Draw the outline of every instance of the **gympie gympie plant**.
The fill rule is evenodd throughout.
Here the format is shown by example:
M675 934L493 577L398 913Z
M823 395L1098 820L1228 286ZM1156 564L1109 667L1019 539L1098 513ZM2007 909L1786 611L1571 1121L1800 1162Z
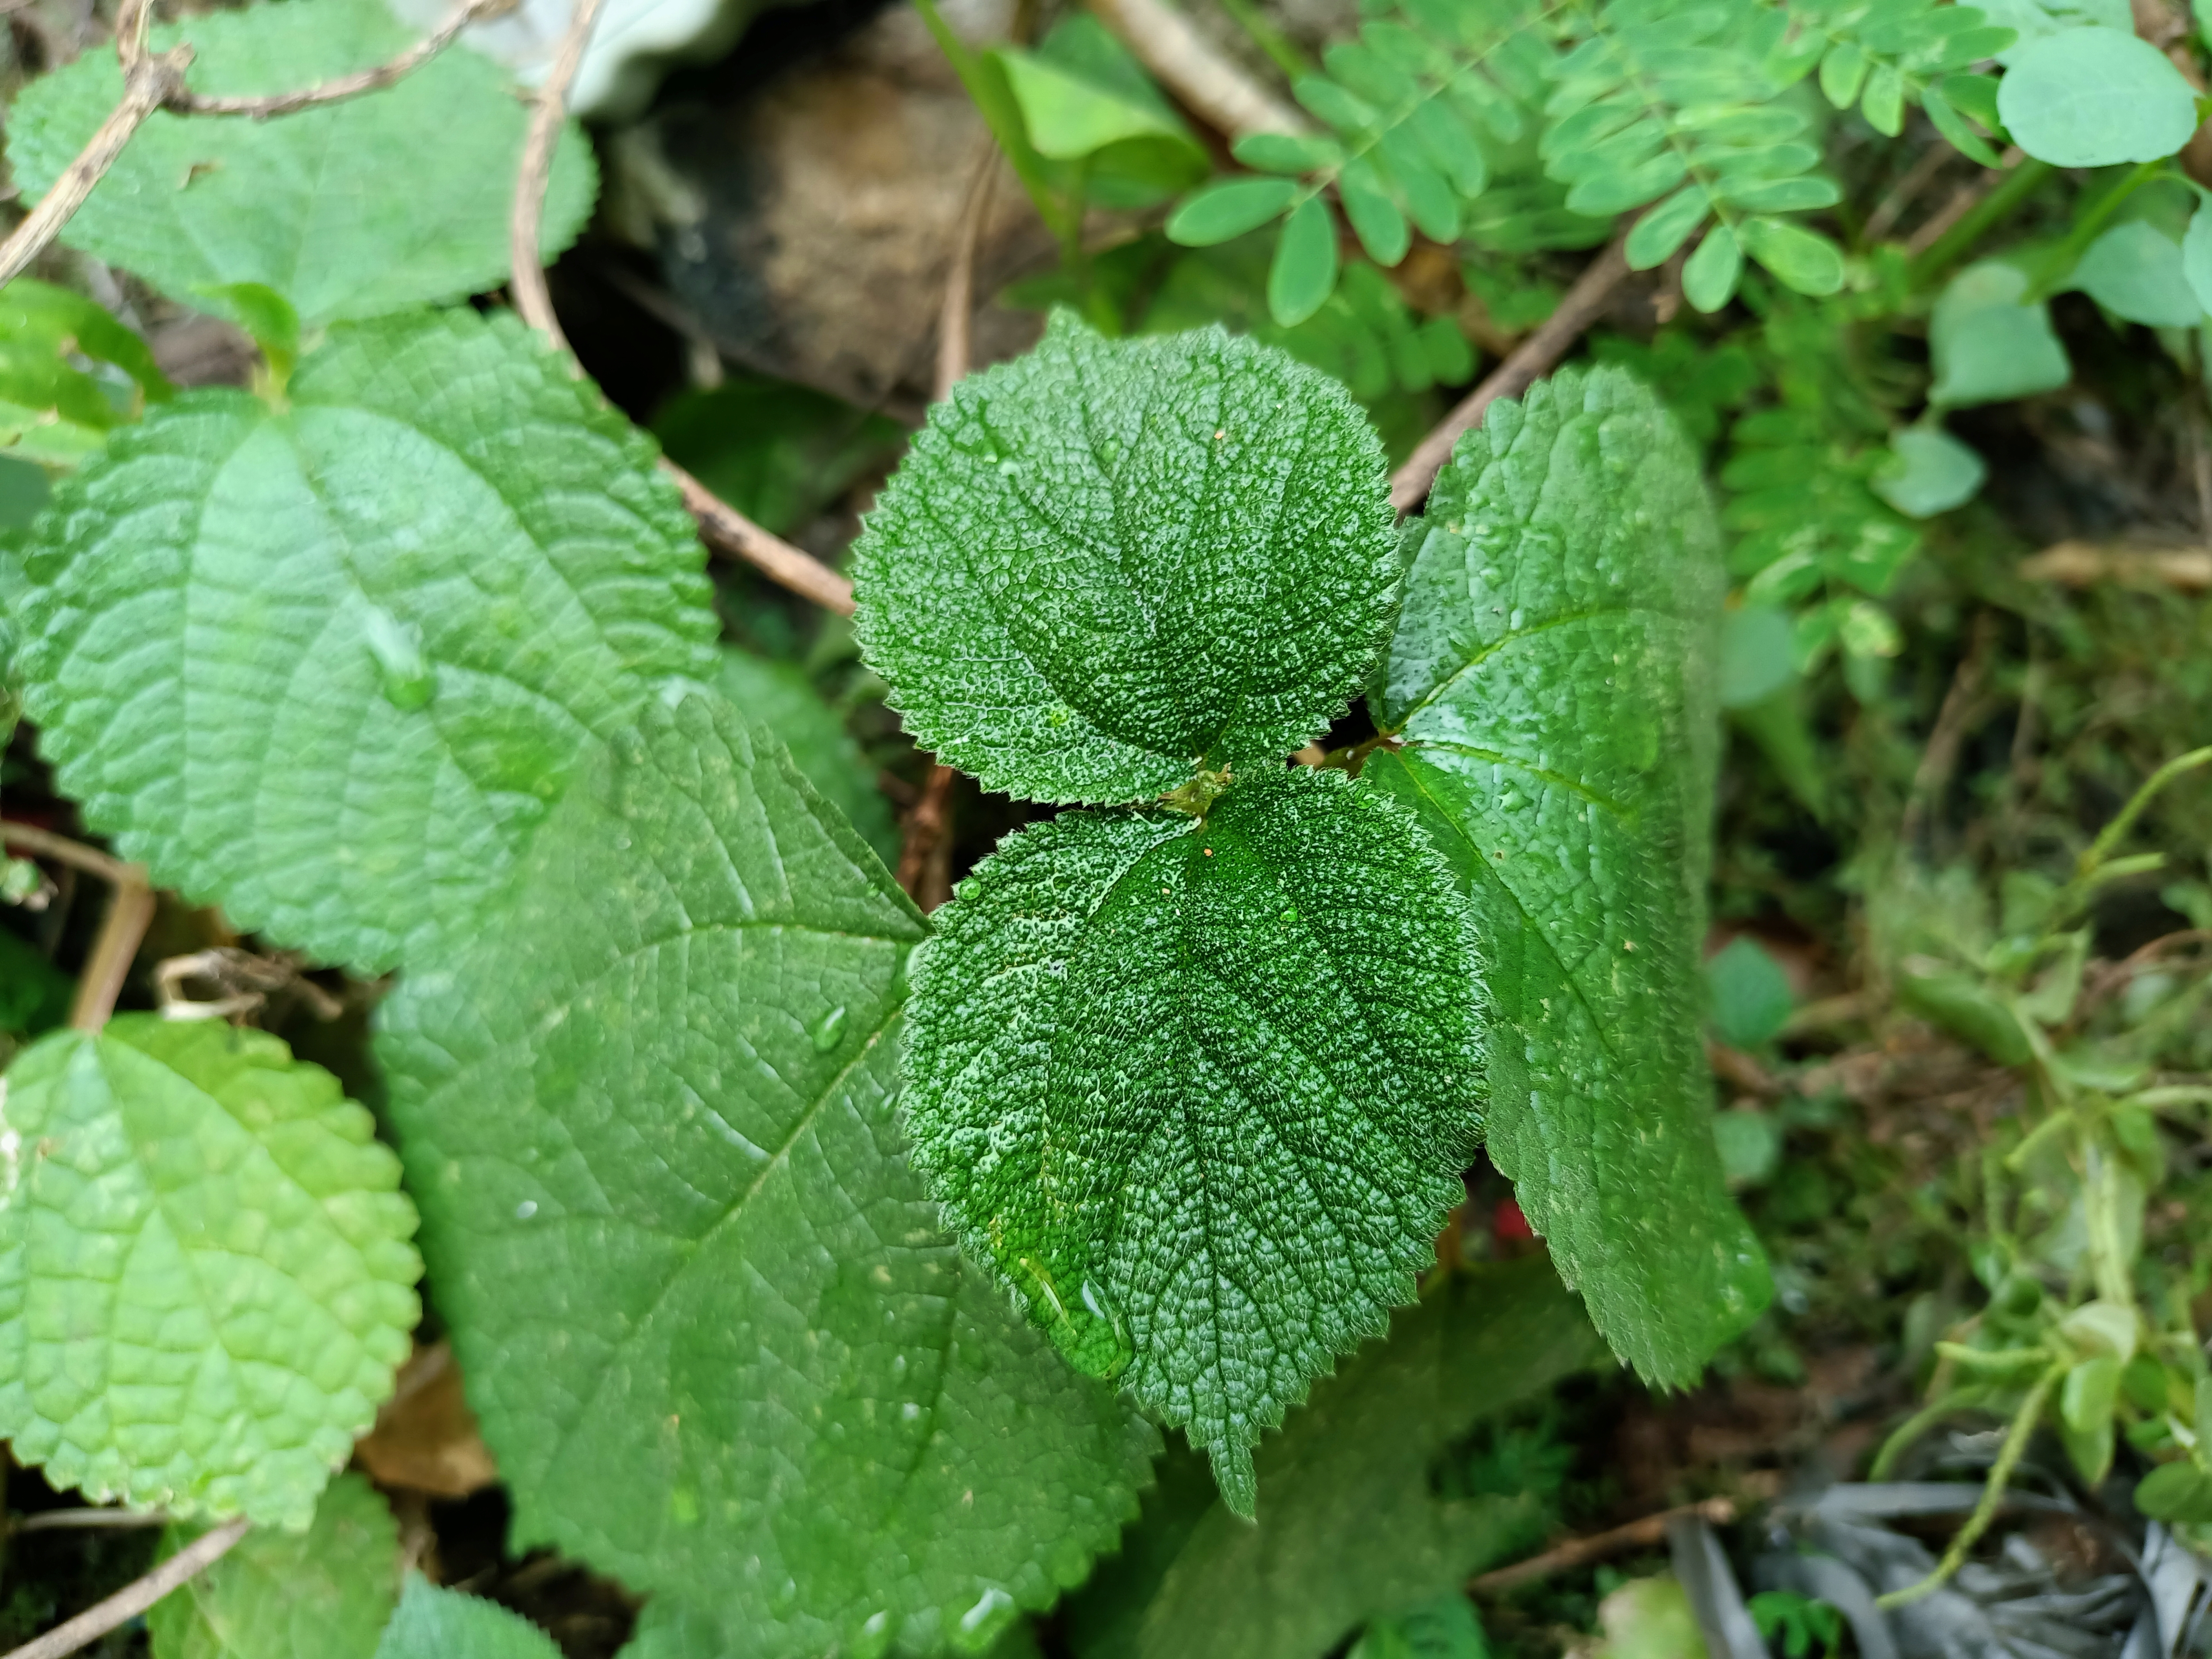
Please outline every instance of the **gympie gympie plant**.
M1278 353L1215 331L1113 345L1062 314L1029 358L969 380L935 413L866 525L856 566L861 641L918 739L992 788L1077 807L1017 833L962 883L919 960L902 1078L915 1156L969 1255L1012 1290L1078 1369L1113 1381L1208 1452L1226 1501L1249 1511L1253 1444L1322 1371L1406 1301L1486 1121L1493 1154L1614 1348L1656 1381L1682 1382L1764 1303L1765 1270L1750 1231L1720 1191L1693 1008L1716 732L1707 674L1720 592L1717 539L1692 457L1649 392L1617 372L1564 373L1464 440L1419 523L1393 526L1376 440L1338 386ZM1284 765L1365 686L1379 736L1311 769Z

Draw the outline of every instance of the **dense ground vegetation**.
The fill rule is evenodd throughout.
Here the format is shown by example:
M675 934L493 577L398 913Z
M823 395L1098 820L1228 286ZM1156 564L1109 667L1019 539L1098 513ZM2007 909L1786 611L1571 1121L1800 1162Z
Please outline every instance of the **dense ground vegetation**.
M2212 1626L2212 184L2203 38L2159 1L1606 0L811 4L770 11L296 0L208 9L31 0L9 11L5 145L20 225L0 248L0 831L1 1649L198 1657L1005 1656L2182 1655Z

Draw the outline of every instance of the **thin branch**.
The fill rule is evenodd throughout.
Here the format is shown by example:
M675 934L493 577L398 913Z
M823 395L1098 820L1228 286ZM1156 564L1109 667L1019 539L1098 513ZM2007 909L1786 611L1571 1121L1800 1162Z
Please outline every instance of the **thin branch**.
M538 94L518 173L509 222L512 298L518 313L564 351L568 348L551 305L541 262L539 229L554 149L565 114L567 97L602 0L580 0L546 82ZM767 531L721 500L689 472L665 457L659 465L675 482L709 550L744 560L786 588L838 614L850 616L855 608L850 582L817 559Z
M256 97L210 97L181 88L165 101L165 108L178 114L246 117L262 120L347 100L393 85L441 53L471 22L501 15L512 9L516 0L462 0L432 33L386 64L297 91Z
M74 1029L97 1033L109 1019L154 914L155 898L141 873L114 886L100 932L80 978L69 1022Z
M146 879L144 870L109 854L39 827L11 821L0 823L0 843L20 848L118 884Z
M3 1656L0 1659L64 1659L146 1611L164 1596L196 1577L234 1547L248 1530L249 1522L241 1516L209 1532L140 1579L53 1630Z
M1624 230L1584 270L1544 323L1537 327L1431 431L1391 478L1391 501L1401 515L1421 504L1460 436L1480 423L1492 402L1518 395L1557 364L1583 331L1606 311L1616 290L1630 274L1625 252L1627 231Z
M1568 1540L1535 1557L1481 1575L1469 1581L1466 1589L1472 1595L1494 1595L1524 1583L1633 1550L1652 1547L1664 1540L1668 1522L1695 1515L1715 1525L1725 1525L1735 1519L1736 1505L1729 1498L1715 1498L1662 1511L1601 1534Z
M1162 0L1087 0L1091 9L1181 102L1212 127L1232 139L1259 132L1300 133L1310 130L1310 124L1293 108L1280 101L1198 34L1185 16Z
M543 331L556 346L567 345L552 307L544 278L540 246L543 209L555 151L567 110L567 100L603 0L575 0L575 9L547 77L537 94L519 169L509 221L511 293L515 307L527 323Z
M171 1517L162 1510L139 1510L115 1508L76 1508L37 1512L11 1521L5 1529L11 1534L21 1534L58 1530L84 1530L113 1528L140 1528L167 1524Z
M997 170L996 148L986 152L963 205L940 310L934 399L942 403L969 371L971 361L969 325L974 306L975 261ZM949 896L951 793L957 775L954 769L933 760L918 800L907 814L896 877L901 886L925 911L933 908Z
M2026 579L2079 587L2109 580L2126 584L2161 584L2188 591L2212 590L2212 553L2195 547L2107 547L2071 539L2056 544L2021 562L2018 573Z
M0 244L0 287L21 275L59 234L148 118L184 91L184 73L193 59L193 48L183 44L161 55L146 55L137 40L146 7L142 3L118 20L118 52L125 65L125 91L121 100L30 214Z
M851 616L855 609L851 582L824 563L765 530L717 497L689 472L664 458L660 466L674 478L682 491L685 506L699 525L702 538L711 550L750 562L775 582L838 615Z

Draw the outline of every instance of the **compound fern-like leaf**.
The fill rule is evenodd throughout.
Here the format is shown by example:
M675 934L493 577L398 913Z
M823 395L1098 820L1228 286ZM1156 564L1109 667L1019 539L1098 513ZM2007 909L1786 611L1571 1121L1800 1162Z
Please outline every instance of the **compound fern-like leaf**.
M1602 1334L1648 1378L1682 1383L1765 1303L1769 1284L1757 1241L1724 1190L1714 1138L1698 993L1717 732L1711 677L1723 583L1717 538L1693 453L1651 393L1618 369L1563 372L1517 404L1495 404L1439 477L1417 538L1403 612L1374 702L1379 724L1404 745L1372 757L1366 775L1418 812L1474 903L1501 1034L1493 1054L1488 1149Z
M127 1014L100 1033L54 1032L15 1057L0 1094L0 1433L58 1487L167 1509L177 1517L239 1516L298 1529L386 1394L419 1315L414 1209L365 1109L344 1099L336 1079L258 1031Z
M298 366L281 408L238 391L199 390L159 407L58 491L22 559L28 586L18 601L26 708L65 790L161 883L223 906L231 921L323 957L374 969L475 911L595 736L621 726L665 677L712 674L715 630L699 546L673 486L653 470L650 447L514 320L460 312L344 326Z
M1012 836L963 884L918 968L906 1107L917 1157L972 1256L991 1264L1079 1370L1113 1377L1208 1452L1227 1501L1248 1516L1254 1506L1252 1446L1335 1357L1382 1329L1389 1307L1407 1301L1477 1139L1482 1056L1474 942L1446 870L1401 808L1340 773L1274 769L1239 782L1199 821L1165 812L1071 813Z
M872 514L856 554L857 622L865 652L918 740L993 789L1050 801L1123 802L1158 795L1187 781L1201 759L1214 766L1271 763L1317 735L1342 708L1388 631L1397 571L1380 447L1364 416L1336 384L1276 350L1214 330L1110 343L1062 313L1031 355L966 380L938 408Z
M981 1640L1081 1577L1133 1508L1158 1434L1098 1384L1073 1374L960 1257L907 1164L893 1109L905 961L926 926L872 855L774 745L718 701L700 697L647 714L564 799L532 843L512 899L454 962L410 975L385 1010L380 1049L434 1269L481 1425L514 1495L516 1539L565 1548L653 1596L651 1622L696 1619L762 1659L902 1648L923 1654L963 1633Z

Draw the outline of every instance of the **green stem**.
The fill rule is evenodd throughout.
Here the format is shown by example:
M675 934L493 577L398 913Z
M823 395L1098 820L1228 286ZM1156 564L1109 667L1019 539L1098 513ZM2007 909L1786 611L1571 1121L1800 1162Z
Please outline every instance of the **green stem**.
M1955 1537L1936 1568L1919 1583L1877 1598L1876 1606L1886 1611L1920 1600L1942 1587L1959 1571L1971 1549L1996 1516L2011 1476L2025 1452L2049 1393L2064 1374L2064 1365L2055 1364L2041 1375L2016 1412L1974 1511Z
M1943 1418L1955 1412L1979 1405L1988 1391L1978 1385L1948 1392L1908 1419L1886 1438L1869 1470L1868 1479L1873 1481L1887 1480L1903 1452Z
M2032 286L2022 303L2030 303L2045 298L2072 273L2085 252L2110 218L2130 197L2164 173L2166 164L2163 159L2142 163L2112 184L2085 209L2078 213L2066 239L2045 258L2041 276Z
M2191 771L2212 763L2212 745L2187 752L2165 763L2152 775L2099 836L2078 862L2076 882L2091 876L2126 835L2154 798L2171 782Z
M2051 165L2031 158L2018 164L1982 199L1915 259L1909 273L1915 289L1929 288L1988 231L2018 210L2057 173Z
M1274 23L1249 0L1220 0L1223 9L1287 77L1294 81L1315 71L1315 66Z

